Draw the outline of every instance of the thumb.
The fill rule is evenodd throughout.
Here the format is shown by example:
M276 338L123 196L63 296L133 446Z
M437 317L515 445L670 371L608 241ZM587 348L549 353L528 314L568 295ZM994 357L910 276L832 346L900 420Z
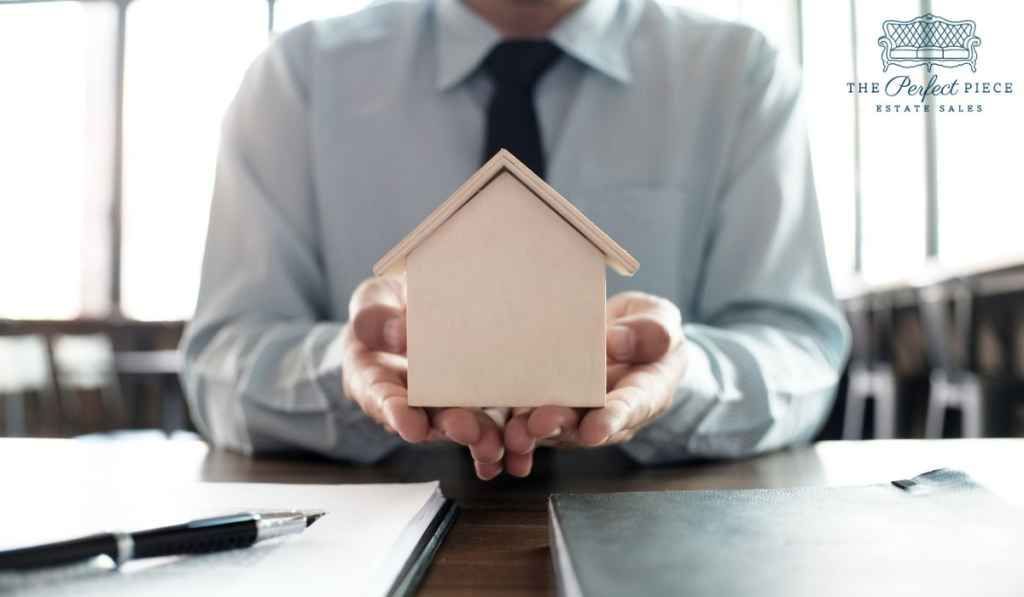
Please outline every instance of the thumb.
M406 349L406 327L404 290L400 284L388 279L372 278L361 284L354 292L349 306L350 318L356 338L371 350L403 354Z
M610 359L615 362L626 363L650 363L660 359L669 352L673 343L673 334L659 318L643 315L633 315L611 322L607 331L607 352Z
M352 323L356 338L371 350L400 354L404 354L406 350L406 320L404 311L388 305L377 304L367 306L357 312Z

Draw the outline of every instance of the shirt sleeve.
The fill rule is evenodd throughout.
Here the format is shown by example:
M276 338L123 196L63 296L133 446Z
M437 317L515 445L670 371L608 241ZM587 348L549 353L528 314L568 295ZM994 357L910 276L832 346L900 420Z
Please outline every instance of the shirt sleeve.
M627 453L643 463L667 462L699 457L741 457L812 439L827 417L849 346L849 333L831 287L812 176L808 145L800 113L799 75L760 37L743 87L745 91L708 241L691 323L683 326L689 352L688 369L671 409L624 446Z
M280 37L251 67L224 119L197 310L181 344L185 359L182 377L193 420L205 437L216 445L246 452L299 448L356 461L377 461L401 442L363 414L355 403L344 398L341 379L343 322L326 320L332 310L320 256L307 123L308 93L301 73L308 50L308 33L302 27Z

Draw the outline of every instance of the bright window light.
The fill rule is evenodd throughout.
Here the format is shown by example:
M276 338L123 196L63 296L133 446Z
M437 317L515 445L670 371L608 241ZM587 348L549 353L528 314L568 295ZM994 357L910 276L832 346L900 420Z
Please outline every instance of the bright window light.
M900 280L920 270L925 260L926 166L926 122L924 113L878 113L875 105L891 103L914 104L913 100L881 96L861 95L859 108L863 224L862 253L863 278L870 283L880 283ZM920 3L916 0L891 0L886 2L856 4L857 36L856 44L859 76L862 81L878 81L884 84L893 74L893 69L883 72L877 40L882 31L882 22L889 18L908 19L920 15ZM924 68L905 71L917 83L923 83ZM833 52L832 48L819 50L812 48L808 51Z
M855 130L853 96L845 94L845 83L854 80L851 12L849 4L844 2L807 2L803 4L804 35L804 114L808 124L815 180L831 274L837 287L844 285L853 271L855 244Z
M942 104L983 105L980 113L936 113L937 190L939 206L939 259L945 264L957 266L979 266L1024 258L1021 227L1024 220L1024 203L1020 187L1014 184L1020 169L1020 144L1024 136L1024 115L1019 97L1024 93L1024 64L1020 59L1019 27L1024 17L1024 7L1015 2L978 1L967 4L945 0L933 0L933 13L952 20L975 19L982 45L977 48L977 72L972 74L967 66L951 70L935 68L943 81L958 78L962 85L968 82L1014 82L1013 94L960 95L957 99L943 99Z
M267 42L268 12L265 3L249 0L135 0L129 7L127 17L124 142L124 199L122 285L122 309L128 317L146 320L173 320L190 318L195 308L222 117L241 80L246 68Z
M0 318L73 318L80 313L82 304L80 255L86 187L84 178L88 147L86 118L85 11L78 2L55 2L51 3L0 5L0 193L0 288Z
M326 18L348 14L355 12L370 4L370 0L277 0L274 5L274 32L281 32L311 20Z
M799 62L799 3L795 0L747 0L741 3L739 19L761 31L774 46L795 62ZM826 3L834 15L841 17L845 4L834 0ZM824 25L825 29L834 30L837 24L821 20L814 25ZM823 3L805 2L804 5Z

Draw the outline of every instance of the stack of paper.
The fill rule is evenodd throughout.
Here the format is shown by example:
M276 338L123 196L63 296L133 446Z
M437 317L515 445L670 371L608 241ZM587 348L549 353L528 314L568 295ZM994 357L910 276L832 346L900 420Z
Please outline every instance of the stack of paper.
M134 561L116 572L97 564L33 573L8 573L0 575L0 593L24 595L247 595L376 595L401 593L412 584L454 517L453 505L442 497L437 482L393 485L292 485L237 483L197 483L185 485L131 487L94 484L87 486L39 486L0 493L0 550L114 530L139 530L212 515L257 510L321 509L329 513L301 534L250 548L207 555Z

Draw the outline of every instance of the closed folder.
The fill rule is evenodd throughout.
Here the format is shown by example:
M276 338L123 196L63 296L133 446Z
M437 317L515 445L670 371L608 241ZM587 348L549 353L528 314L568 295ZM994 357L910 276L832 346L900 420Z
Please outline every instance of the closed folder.
M855 487L553 495L549 502L552 553L560 595L631 595L744 596L764 597L908 595L923 596L1024 596L1024 511L1004 502L959 472L942 469L897 482Z

